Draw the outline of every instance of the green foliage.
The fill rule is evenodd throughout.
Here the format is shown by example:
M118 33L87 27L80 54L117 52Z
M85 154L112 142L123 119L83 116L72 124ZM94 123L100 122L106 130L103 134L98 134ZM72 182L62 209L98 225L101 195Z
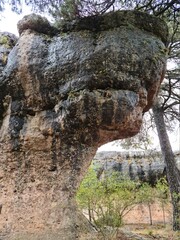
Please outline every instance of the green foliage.
M150 204L154 203L155 199L155 189L152 187L147 183L143 183L139 189L138 194L138 199L140 203L146 204Z
M121 226L123 223L122 224L122 219L120 218L118 213L114 211L116 209L111 209L111 211L106 211L104 215L103 216L98 218L95 222L96 226L99 228L103 228L105 226L109 226L114 228L118 227L117 228Z
M166 179L164 178L160 178L162 179L159 179L156 185L156 195L159 200L162 201L166 203L169 199L169 195L170 195L169 191L169 187Z
M0 45L3 45L5 48L10 49L12 44L10 41L10 40L7 36L3 36L3 34L0 38Z
M135 205L137 203L135 195L132 192L136 193L137 183L134 182L115 173L108 173L103 175L102 179L98 180L96 172L91 166L88 173L82 182L79 189L77 193L77 201L79 206L82 210L86 210L88 213L89 220L95 224L99 231L104 237L108 235L108 239L112 239L112 235L116 234L116 229L123 224L123 218ZM106 229L107 226L111 227L111 231Z
M98 227L102 227L103 225L107 225L115 227L122 225L122 213L124 213L125 209L129 207L129 202L132 206L132 196L131 192L134 187L134 183L130 182L130 180L126 180L126 186L124 181L118 181L118 177L117 174L113 174L106 176L101 180L97 180L96 172L91 168L83 181L81 185L77 194L77 200L81 208L88 209L89 219L95 223ZM121 202L121 204L118 203Z
M79 17L79 11L78 6L80 5L80 1L78 0L65 0L64 3L65 4L62 4L61 8L59 13L62 18L63 16L63 19L68 20L72 20Z
M1 45L8 44L9 40L7 36L1 36L0 39L0 43Z
M77 193L77 200L79 205L82 209L87 207L91 210L94 206L96 203L98 199L102 194L101 189L101 185L96 176L96 172L94 171L92 167L91 166L86 176L82 182L79 189Z
M160 202L163 214L164 224L165 225L166 225L165 212L165 207L168 203L170 198L170 193L168 184L166 179L164 178L160 178L162 179L159 179L156 185L156 197L159 202Z
M124 216L128 213L138 204L144 204L148 206L149 210L150 225L153 221L151 211L151 206L155 201L159 201L161 203L165 224L165 206L169 201L169 190L167 182L165 178L160 179L154 187L151 186L147 183L143 183L132 181L127 178L122 176L116 172L107 172L101 175L101 179L97 178L96 170L91 166L88 173L82 182L79 189L77 193L77 201L80 208L88 214L89 219L92 223L96 225L102 235L107 235L106 227L109 227L116 232L115 230L123 224L123 220Z

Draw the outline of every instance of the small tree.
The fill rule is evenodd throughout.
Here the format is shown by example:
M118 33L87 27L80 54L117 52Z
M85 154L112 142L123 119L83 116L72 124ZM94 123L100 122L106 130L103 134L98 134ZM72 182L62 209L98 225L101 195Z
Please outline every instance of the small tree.
M155 201L155 189L152 187L147 183L143 183L140 187L140 188L138 192L138 200L139 202L148 206L149 215L150 225L154 224L153 223L152 215L151 206Z
M90 167L88 172L81 184L76 196L78 204L81 209L87 209L88 211L88 217L90 222L93 222L94 216L93 210L95 209L97 203L101 197L102 194L101 187L100 183L97 178L96 173L93 169L94 168Z
M163 214L163 219L164 225L166 225L165 212L165 206L168 204L169 200L169 195L170 195L169 191L169 187L166 179L164 178L160 178L162 179L159 179L156 185L156 197L157 199L160 203L162 208Z
M79 205L82 210L88 210L88 215L89 219L96 227L102 235L104 239L113 239L117 232L117 228L122 225L123 221L123 217L136 205L138 200L136 196L137 192L137 183L134 182L126 178L124 178L115 172L106 172L100 181L98 179L95 170L91 167L87 175L82 182L77 194L77 201ZM107 227L111 227L109 228L107 232Z

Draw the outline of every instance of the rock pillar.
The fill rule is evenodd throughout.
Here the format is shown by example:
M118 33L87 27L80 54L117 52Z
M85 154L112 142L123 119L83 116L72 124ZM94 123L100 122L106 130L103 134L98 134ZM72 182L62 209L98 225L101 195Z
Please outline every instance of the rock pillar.
M10 52L7 60L2 67L0 78L0 200L1 207L0 216L0 232L6 239L47 240L59 239L63 240L88 239L87 233L92 230L76 209L75 195L81 181L86 172L97 149L100 145L116 139L126 138L134 135L138 132L141 125L143 113L150 108L156 96L165 72L167 30L163 21L143 13L132 11L121 11L123 12L110 13L96 17L89 17L70 23L63 24L59 30L52 27L46 19L34 14L25 17L18 24L20 35L17 43ZM1 41L1 48L5 43ZM92 235L89 239L93 239Z

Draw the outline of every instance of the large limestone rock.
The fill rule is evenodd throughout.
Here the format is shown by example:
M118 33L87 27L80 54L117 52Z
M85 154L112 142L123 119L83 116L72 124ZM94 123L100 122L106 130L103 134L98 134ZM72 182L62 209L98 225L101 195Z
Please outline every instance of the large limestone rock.
M55 239L66 240L81 239L81 233L85 234L83 239L93 239L93 236L89 237L85 233L91 230L76 209L75 198L76 191L97 149L100 145L112 140L133 136L138 132L142 121L143 112L149 109L157 93L165 71L167 30L164 22L146 14L138 12L123 11L115 13L110 13L103 16L86 18L75 22L62 25L60 30L53 28L46 19L36 15L27 16L18 24L20 35L18 42L10 52L7 63L3 68L0 79L0 203L2 207L0 217L0 230L3 235L8 235L6 239L37 239L50 240Z

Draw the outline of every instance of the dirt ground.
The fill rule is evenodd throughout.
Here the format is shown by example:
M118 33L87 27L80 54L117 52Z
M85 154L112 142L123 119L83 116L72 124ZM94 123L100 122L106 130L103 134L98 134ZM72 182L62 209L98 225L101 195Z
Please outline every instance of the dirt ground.
M180 232L176 232L172 231L172 226L168 224L165 226L161 224L156 224L151 226L147 224L134 224L129 225L126 225L121 228L121 231L124 233L128 240L153 240L151 239L158 240L180 240ZM116 238L119 240L124 240L124 239L120 237L121 238Z
M150 214L148 205L140 204L136 206L124 217L124 223L127 224L138 224L140 223L145 224L149 224L150 222ZM170 224L172 221L172 209L171 205L165 205L165 210L163 215L163 210L161 205L157 203L155 203L150 205L151 215L153 225L154 224L163 224L164 222Z
M125 224L120 230L124 233L128 240L141 240L139 239L146 240L180 240L180 232L174 232L172 229L172 209L171 205L166 205L164 215L163 213L162 206L156 203L151 205L151 211L152 225L150 225L150 216L149 209L147 205L139 205L134 208L130 213L125 216L124 220L124 224ZM121 235L118 239L119 240L127 240L122 237Z
M97 240L180 240L180 232L174 232L172 229L172 208L170 204L165 206L165 210L163 215L163 210L161 204L155 203L150 206L151 211L151 215L152 225L150 225L150 216L149 207L146 205L139 204L124 217L124 225L120 228L118 230L114 235L109 233L113 230L107 227L107 231L104 233L105 237L103 237L101 233L98 236Z

